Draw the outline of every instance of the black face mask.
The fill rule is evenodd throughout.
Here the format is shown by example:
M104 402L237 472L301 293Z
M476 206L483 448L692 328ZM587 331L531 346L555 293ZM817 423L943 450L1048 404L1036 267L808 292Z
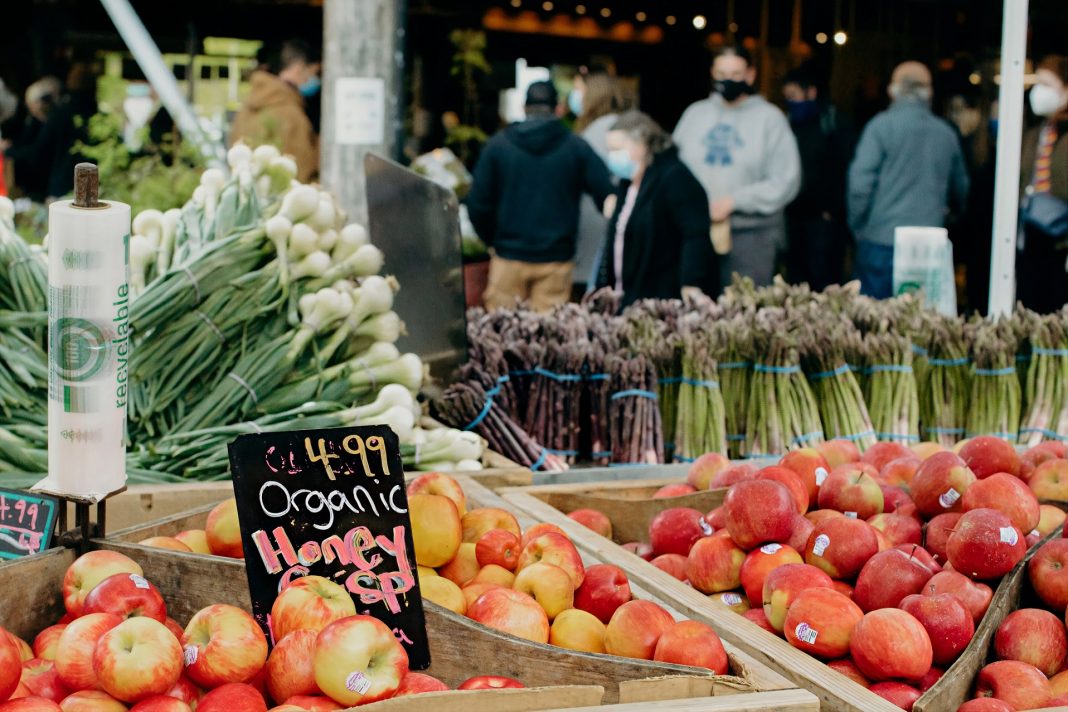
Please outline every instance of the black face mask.
M713 84L714 91L722 96L725 101L732 102L744 95L752 93L752 86L745 81L735 80L716 80Z

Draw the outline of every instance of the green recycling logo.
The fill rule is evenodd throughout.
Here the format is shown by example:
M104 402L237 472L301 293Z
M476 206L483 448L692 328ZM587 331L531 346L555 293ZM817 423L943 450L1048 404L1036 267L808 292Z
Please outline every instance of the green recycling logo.
M100 372L108 361L110 344L101 328L92 322L82 318L61 318L55 323L52 344L53 361L61 378L74 382L88 380Z

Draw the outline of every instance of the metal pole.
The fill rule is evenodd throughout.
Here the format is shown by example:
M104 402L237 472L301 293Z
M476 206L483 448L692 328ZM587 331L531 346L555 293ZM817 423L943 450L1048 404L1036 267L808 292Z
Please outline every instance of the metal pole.
M130 4L128 0L100 0L102 4L145 76L157 93L163 105L174 119L183 136L192 141L204 157L210 161L225 164L223 147L209 138L201 129L197 117L180 92L175 78L164 62L161 53Z
M1004 0L1000 73L994 209L988 313L992 317L1009 314L1013 309L1015 298L1015 266L1024 90L1024 75L1028 10L1028 0Z

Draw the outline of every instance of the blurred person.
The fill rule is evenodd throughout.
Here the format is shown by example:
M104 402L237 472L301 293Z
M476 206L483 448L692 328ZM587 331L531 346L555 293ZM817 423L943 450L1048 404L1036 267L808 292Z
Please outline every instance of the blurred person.
M475 168L472 187L467 199L470 216L480 238L492 249L487 288L484 299L487 308L514 307L518 300L529 300L534 309L545 311L570 300L580 200L586 192L601 206L614 189L607 168L587 142L572 133L554 114L558 94L550 81L531 83L526 96L526 120L513 124L495 135L484 147Z
M650 117L638 111L627 111L613 124L607 138L610 149L608 159L610 169L620 180L620 196L609 224L596 283L597 287L609 286L623 293L623 306L644 298L672 299L697 290L713 295L719 292L718 261L709 239L711 221L707 196L699 181L681 161L670 136Z
M787 206L788 244L787 267L790 280L796 283L806 282L816 291L842 280L844 269L843 258L848 240L845 205L846 177L856 138L851 122L829 102L822 99L814 78L806 71L794 70L784 77L783 93L787 106L787 114L798 146L802 173L801 187L796 198Z
M944 227L949 207L958 212L964 209L969 189L969 178L958 136L953 126L931 112L932 82L929 69L920 62L909 61L896 67L887 91L892 101L890 107L873 118L863 131L849 170L847 199L849 224L856 238L855 275L860 281L863 293L878 299L892 296L894 229L900 226Z
M618 118L622 103L617 81L605 71L576 74L574 87L568 97L569 108L576 117L574 129L587 142L602 161L607 161L608 150L607 143L608 131ZM603 211L587 194L582 200L580 214L573 280L578 291L591 286L596 282L598 266L608 220Z
M680 158L700 181L708 194L712 222L730 226L729 251L720 262L722 283L727 283L734 272L750 277L758 285L770 285L774 273L777 252L786 247L783 209L797 195L801 181L801 165L796 142L783 112L755 92L756 71L749 52L740 46L726 46L716 53L711 69L714 91L710 98L693 103L682 115L674 132Z
M60 100L63 90L61 82L55 76L46 76L32 83L24 92L24 99L27 110L25 120L18 134L14 138L13 145L15 184L24 195L38 202L43 201L47 193L51 165L50 161L38 161L25 157L18 157L22 148L34 144L43 131L49 116Z
M301 40L289 40L283 44L277 57L271 57L251 73L249 94L234 119L230 135L230 145L242 140L251 146L272 144L295 159L298 168L297 179L307 183L317 175L319 166L318 142L305 109L303 93L317 87L320 66L307 43Z
M18 97L6 87L4 81L0 78L0 127L14 117L18 109ZM0 151L0 196L8 195L7 176L8 172L2 151ZM7 148L10 142L4 139L0 130L0 149Z
M1068 56L1052 55L1045 58L1036 68L1036 82L1030 91L1028 99L1033 113L1042 119L1041 124L1024 133L1021 157L1021 181L1022 191L1017 263L1017 297L1026 307L1042 313L1059 310L1068 300L1068 228L1068 140Z

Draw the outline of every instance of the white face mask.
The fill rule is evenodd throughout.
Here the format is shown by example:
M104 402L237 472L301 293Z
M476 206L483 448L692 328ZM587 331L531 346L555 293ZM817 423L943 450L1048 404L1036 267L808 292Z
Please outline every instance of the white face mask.
M1041 84L1037 84L1032 87L1029 96L1030 106L1035 114L1041 116L1049 116L1055 113L1064 106L1066 102L1064 92L1060 92L1047 85Z

